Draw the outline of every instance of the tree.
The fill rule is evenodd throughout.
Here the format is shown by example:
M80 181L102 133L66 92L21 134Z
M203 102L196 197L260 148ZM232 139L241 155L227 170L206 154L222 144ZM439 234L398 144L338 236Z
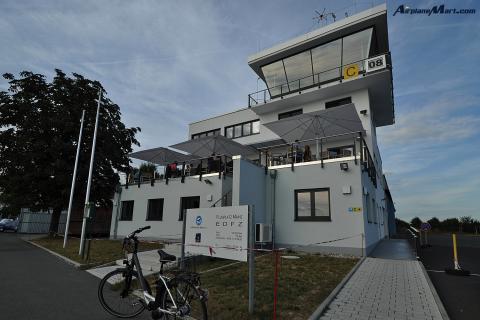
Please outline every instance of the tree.
M412 219L410 223L413 227L417 228L417 229L421 227L422 221L420 218L416 217Z
M459 220L456 218L450 218L443 220L441 223L441 228L443 231L454 232L458 232L459 230Z
M432 229L433 230L439 230L441 225L441 223L439 219L435 217L432 218L427 221L430 225Z
M397 233L405 233L409 227L409 223L405 221L398 218L395 218L396 227Z
M142 175L150 177L157 173L157 169L155 164L151 163L145 163L147 162L140 164L139 170Z
M35 210L52 210L50 232L57 232L61 210L67 208L82 110L86 111L74 202L75 207L83 206L86 187L99 88L103 89L99 82L87 79L75 72L71 78L58 69L51 83L47 82L45 76L27 71L21 72L19 79L10 74L3 74L9 85L8 91L0 91L0 203L5 205L4 211L15 210L25 207ZM132 150L132 145L140 145L134 136L141 128L127 128L121 121L120 107L104 95L102 98L90 200L99 206L110 206L115 185L119 183L119 175L114 171L127 172L130 162L128 155Z

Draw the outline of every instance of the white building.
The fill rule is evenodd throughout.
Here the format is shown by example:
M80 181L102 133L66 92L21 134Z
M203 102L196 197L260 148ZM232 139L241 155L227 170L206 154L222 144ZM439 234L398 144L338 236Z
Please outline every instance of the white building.
M394 207L382 169L382 163L376 139L376 127L394 124L394 111L391 62L388 40L386 6L382 5L333 23L255 54L248 58L248 64L266 85L267 89L249 95L247 107L235 111L189 124L189 141L172 147L192 153L190 157L178 154L179 168L184 162L192 165L190 170L180 170L179 176L145 181L138 179L133 184L121 186L115 196L111 231L111 235L125 235L139 226L152 225L146 236L167 239L180 239L182 232L182 214L186 208L234 205L255 205L255 222L272 226L274 246L306 250L359 255L370 252L380 239L388 236L394 224ZM171 162L156 156L165 152L162 148L136 153L132 157L159 164ZM222 151L217 162L205 160L216 148ZM233 142L230 146L227 141L234 141L244 146L244 150ZM311 155L304 151L310 147Z

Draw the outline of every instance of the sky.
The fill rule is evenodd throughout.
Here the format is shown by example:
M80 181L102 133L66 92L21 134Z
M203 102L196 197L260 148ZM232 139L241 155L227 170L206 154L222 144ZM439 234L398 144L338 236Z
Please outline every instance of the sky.
M142 149L170 145L187 139L188 123L210 116L224 113L246 106L248 94L258 89L257 75L246 64L249 55L322 26L315 19L315 10L335 13L338 19L377 5L384 1L341 1L259 0L252 1L216 0L159 0L143 1L83 0L79 1L49 0L40 1L2 0L0 4L0 73L17 73L27 70L46 75L50 80L56 67L67 73L78 73L101 82L112 100L121 107L122 119L127 126L139 126L143 130L138 136ZM396 124L377 129L383 165L399 218L407 220L418 216L425 220L435 216L441 219L469 215L480 220L480 102L480 6L478 1L391 1L387 2L390 49L392 53ZM476 9L478 13L470 15L392 15L401 4L414 8L427 8L444 3L447 8ZM0 82L0 90L7 89L8 83L2 78Z

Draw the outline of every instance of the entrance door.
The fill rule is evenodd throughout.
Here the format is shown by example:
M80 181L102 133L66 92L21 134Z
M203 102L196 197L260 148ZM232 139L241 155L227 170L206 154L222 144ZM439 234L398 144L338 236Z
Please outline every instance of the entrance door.
M198 196L194 196L192 197L182 197L181 200L180 208L179 221L183 221L184 216L185 217L187 209L198 208L200 207L200 197Z

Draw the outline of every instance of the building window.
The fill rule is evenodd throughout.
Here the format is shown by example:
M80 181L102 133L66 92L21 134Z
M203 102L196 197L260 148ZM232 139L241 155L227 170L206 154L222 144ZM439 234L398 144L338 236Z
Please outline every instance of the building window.
M182 197L181 200L179 217L179 221L183 221L183 219L186 214L187 209L192 209L201 207L200 206L200 197L198 196L195 196L191 197Z
M278 120L284 119L285 118L292 117L294 116L303 114L303 110L302 109L298 109L296 110L290 111L278 114Z
M216 136L220 135L220 128L212 130L211 130L199 133L193 134L192 133L191 140L201 138L207 136Z
M128 201L122 201L121 213L120 220L123 221L132 221L133 215L134 201L132 200Z
M375 199L372 198L372 217L373 223L377 224L377 209Z
M236 138L248 136L261 133L260 132L260 120L252 120L254 121L250 121L226 127L225 128L225 137L232 139L232 138Z
M158 198L160 199L150 199L148 200L147 211L147 216L146 220L149 221L161 221L163 218L163 213L164 199Z
M339 99L331 101L329 101L325 103L325 107L326 109L335 107L352 103L352 101L351 97L347 97L345 98Z
M331 221L330 205L329 188L322 188L320 189L311 189L295 190L295 221Z

